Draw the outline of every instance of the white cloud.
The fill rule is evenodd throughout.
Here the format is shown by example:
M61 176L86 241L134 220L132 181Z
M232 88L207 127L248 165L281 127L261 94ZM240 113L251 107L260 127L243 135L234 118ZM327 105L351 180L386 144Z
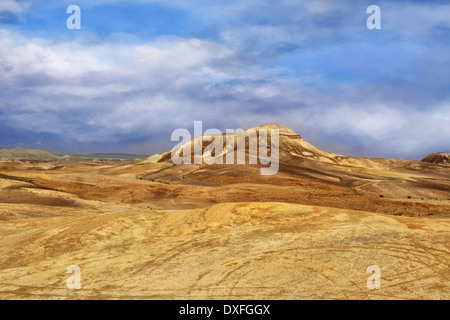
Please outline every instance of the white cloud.
M316 120L324 123L324 129L331 134L349 132L356 136L367 136L373 140L384 140L393 136L393 133L404 128L407 123L406 116L397 105L389 107L385 105L380 105L375 103L368 106L368 109L363 108L359 105L349 105L345 104L341 106L334 106L327 109L319 109L324 113L317 113L312 115Z
M40 39L26 39L0 29L0 109L11 125L29 130L73 135L78 138L91 135L91 140L105 139L111 134L149 133L157 131L190 109L199 115L211 108L203 101L204 97L196 96L200 91L232 77L221 64L233 53L221 44L195 39L180 39L159 41L142 45L126 45L107 43L92 45L82 45L78 43L53 43ZM82 130L85 124L96 127L98 131L96 135ZM70 115L73 119L60 119ZM179 126L185 119L180 119Z
M133 137L157 137L171 147L170 131L179 127L189 128L195 120L204 120L206 126L225 126L229 128L244 128L269 122L277 122L291 127L303 136L306 131L333 142L321 148L344 148L356 140L359 144L353 153L375 156L414 156L423 150L444 151L450 150L431 150L450 142L450 117L448 104L436 106L432 104L427 109L395 100L395 83L389 92L368 86L359 92L357 88L334 88L334 95L322 88L314 89L305 85L313 76L323 83L333 85L320 70L312 74L295 69L291 84L286 76L279 76L279 70L285 66L263 64L253 61L246 48L247 41L255 41L262 49L278 44L294 43L300 45L309 37L322 37L333 31L294 29L276 23L272 25L227 26L221 30L221 37L217 42L204 40L179 38L159 39L149 43L128 45L104 41L90 43L72 42L57 43L42 39L31 39L0 29L0 120L7 122L12 127L63 136L66 140L86 143L97 142L101 145L119 138L126 140ZM309 5L287 0L285 5L295 7L288 19L302 19L309 14L322 14L330 12L330 7L319 1ZM265 4L251 1L214 12L208 19L229 19L234 10L240 13L252 7ZM434 15L444 24L440 13L429 9L421 19L432 25ZM1 1L0 11L9 4L9 10L19 12L13 1ZM444 68L440 68L442 58L431 70L442 70L442 79L447 79ZM367 92L378 95L377 99L366 99ZM382 6L383 19L390 16ZM428 61L423 69L429 70ZM398 25L407 22L398 20ZM389 76L393 73L386 68Z
M395 4L391 3L381 7L382 13L382 19L383 23L386 23L386 28L392 32L410 35L426 35L435 32L438 27L450 28L450 22L449 18L450 14L450 4L442 5L429 3L427 2L410 4L400 2Z
M28 5L20 3L14 0L3 0L1 1L0 2L0 13L3 12L8 12L16 14L22 13L28 6Z

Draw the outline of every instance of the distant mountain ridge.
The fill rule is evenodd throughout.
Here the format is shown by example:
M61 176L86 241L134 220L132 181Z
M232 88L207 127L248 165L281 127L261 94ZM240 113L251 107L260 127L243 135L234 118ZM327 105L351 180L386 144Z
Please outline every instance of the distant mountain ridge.
M10 149L0 149L0 159L11 160L24 160L47 161L55 161L62 160L69 157L74 157L94 159L114 159L135 160L144 159L148 157L148 155L129 154L121 153L91 153L87 154L69 153L51 153L46 151L40 150L27 149L20 147Z
M13 160L27 160L48 161L57 161L60 157L48 152L40 150L35 150L18 147L13 149L0 149L0 159Z
M293 156L299 158L307 158L324 162L333 163L337 163L345 165L355 165L362 161L366 162L365 166L374 159L353 157L335 154L318 148L304 140L301 136L289 128L282 125L271 123L249 129L243 131L245 132L254 128L258 133L260 129L279 129L280 139L279 145L280 149L280 160L288 160ZM29 149L20 147L10 149L0 149L0 160L24 160L47 161L63 161L73 157L77 158L94 159L111 159L134 160L142 160L145 162L163 162L171 160L171 150L161 154L147 155L119 153L89 153L85 154L77 153L51 153L46 151ZM445 164L450 163L450 153L433 153L420 160L420 162L436 164ZM188 143L192 143L201 138L201 136L193 139ZM203 142L203 148L210 143L211 142ZM377 159L380 160L388 160L386 159Z
M109 159L125 159L129 160L144 159L150 156L146 155L135 154L119 153L89 153L85 154L75 153L51 153L57 156L66 156L79 157L88 158Z

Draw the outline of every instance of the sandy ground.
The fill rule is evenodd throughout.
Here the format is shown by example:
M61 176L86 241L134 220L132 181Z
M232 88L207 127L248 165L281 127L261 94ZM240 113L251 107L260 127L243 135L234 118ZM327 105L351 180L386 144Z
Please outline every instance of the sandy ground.
M1 237L0 294L1 299L66 299L70 298L97 299L424 299L450 299L450 280L448 239L450 227L448 218L423 218L399 217L333 208L277 203L237 203L216 205L203 209L172 211L128 211L116 213L73 215L64 217L24 219L5 221L0 226ZM82 289L68 290L66 268L71 265L80 266ZM368 290L366 281L369 276L366 271L371 264L381 268L381 290Z
M248 166L227 171L230 167L171 166L166 163L147 163L120 167L107 165L52 168L48 169L10 164L0 165L0 299L450 299L450 293L450 209L449 177L445 167L420 171L369 167L360 169L319 165L306 176L286 165L275 177L261 178L258 168ZM67 289L67 267L77 265L81 271L81 290ZM367 267L377 264L381 271L381 288L370 290L367 286Z

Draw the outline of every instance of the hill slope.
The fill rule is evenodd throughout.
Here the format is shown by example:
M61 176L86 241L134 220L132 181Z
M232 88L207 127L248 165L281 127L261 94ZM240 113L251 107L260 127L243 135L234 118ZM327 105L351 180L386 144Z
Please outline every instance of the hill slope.
M15 160L27 160L48 161L57 161L60 157L45 151L39 150L34 150L23 148L18 147L13 149L0 149L0 159Z
M278 174L262 177L259 164L227 165L184 164L175 165L169 160L158 162L159 154L140 161L110 161L64 156L55 163L34 161L0 162L0 299L301 299L449 299L450 169L450 165L392 159L368 159L336 155L312 146L289 128L270 124L256 128L280 129L280 164ZM82 290L68 290L66 268L76 264L81 270ZM367 269L373 264L381 268L381 290L369 290Z
M450 163L450 153L433 153L420 160L423 162L438 164L443 163Z
M207 136L200 136L185 143L175 150L164 153L158 163L165 163L166 166L154 172L141 176L145 180L155 180L167 183L192 184L204 185L209 184L224 185L242 183L252 183L289 186L302 186L306 184L311 186L311 182L323 184L323 191L330 187L342 187L353 192L392 198L407 198L426 199L437 198L447 200L450 196L450 170L444 166L437 166L433 163L400 159L365 158L346 156L325 151L305 141L301 136L285 126L274 124L268 124L243 131L247 134L253 129L257 134L247 138L245 151L247 158L246 165L226 165L226 140L236 134L222 134L224 164L194 164L195 157L200 157L194 154L194 145L202 143L202 151L219 135ZM277 174L272 176L261 176L260 171L261 164L248 164L251 143L259 143L259 133L260 129L268 129L269 138L271 129L279 129L279 170ZM174 165L171 158L172 151L178 152L179 149L189 150L189 146L191 153L191 164ZM321 201L328 201L330 196ZM237 151L237 143L233 150Z

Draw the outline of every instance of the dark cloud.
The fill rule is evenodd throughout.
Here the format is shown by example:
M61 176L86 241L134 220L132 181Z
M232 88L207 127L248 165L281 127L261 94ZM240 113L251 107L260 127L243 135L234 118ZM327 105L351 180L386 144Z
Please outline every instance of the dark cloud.
M450 135L449 59L449 42L444 39L449 27L447 3L427 4L413 1L379 2L382 9L382 30L369 31L365 26L367 2L335 1L233 1L225 3L196 0L190 7L180 0L169 3L156 1L160 6L174 6L184 16L198 16L201 22L190 27L189 33L146 39L137 34L108 36L83 32L70 40L46 39L23 35L19 29L0 29L0 118L2 122L0 147L24 146L52 150L79 152L131 152L148 154L165 151L173 146L169 136L175 128L192 128L194 120L204 120L204 129L214 127L222 130L251 127L275 121L290 127L322 148L333 152L369 156L420 158L425 152L448 151ZM79 4L85 10L98 10L105 1L83 2ZM144 7L155 2L142 0L138 3ZM116 0L115 5L127 5Z

